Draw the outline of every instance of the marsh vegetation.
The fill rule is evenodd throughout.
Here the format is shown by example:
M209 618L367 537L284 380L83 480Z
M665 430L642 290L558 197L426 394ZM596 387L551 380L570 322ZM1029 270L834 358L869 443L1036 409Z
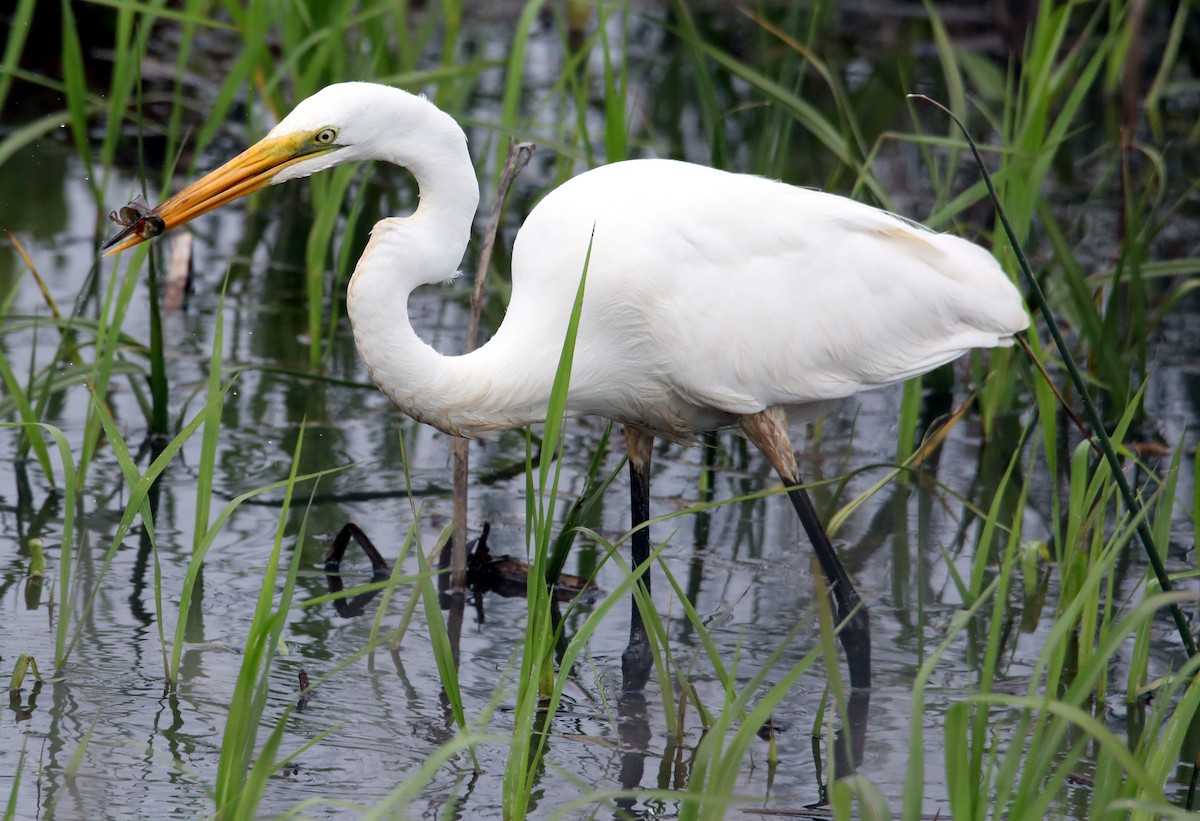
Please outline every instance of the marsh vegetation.
M14 0L0 53L0 483L0 669L13 680L0 738L5 817L645 817L722 818L827 805L835 817L1102 818L1188 816L1197 803L1197 568L1198 274L1199 25L1192 5L1097 2L1010 4L575 2L210 2L50 3ZM548 189L588 167L631 156L672 156L843 193L989 245L1026 294L1031 292L960 131L913 91L943 102L972 132L1065 343L1058 348L1031 302L1030 358L1018 349L976 355L899 388L867 394L795 434L819 510L871 610L876 650L870 716L856 756L842 755L852 722L831 619L789 506L763 460L731 432L694 449L660 446L654 468L656 674L643 697L621 696L620 657L628 631L628 493L617 432L590 418L505 435L472 451L469 528L531 567L525 596L439 597L437 559L452 518L449 438L399 415L367 380L345 320L344 286L374 221L413 209L412 180L390 166L347 168L263 193L193 224L190 293L159 307L173 270L167 237L111 259L99 255L120 203L156 202L258 138L299 99L344 79L368 79L426 93L466 127L483 192L479 235L512 138L539 145L508 198L484 299L483 335L499 324L507 297L507 248L524 215ZM462 350L471 283L460 280L413 297L414 325L441 352ZM1094 450L1080 392L1064 371L1065 354L1077 361L1136 498L1131 508L1109 463ZM322 565L347 520L370 535L387 567L349 549L334 593ZM558 606L540 578L562 567L596 586ZM1163 593L1146 545L1161 562L1175 592ZM116 216L142 231L147 214L135 208Z

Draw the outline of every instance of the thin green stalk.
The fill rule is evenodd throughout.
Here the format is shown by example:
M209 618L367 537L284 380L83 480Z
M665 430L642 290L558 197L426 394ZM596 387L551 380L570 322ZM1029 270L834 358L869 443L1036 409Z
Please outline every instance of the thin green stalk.
M602 478L600 473L607 455L609 439L613 423L609 423L596 444L584 478L584 488L567 514L549 553L546 569L546 582L551 585L555 584L562 572L577 534L602 506L607 489L621 473L626 463L624 459L610 472Z
M923 388L923 377L916 377L904 383L898 423L896 454L896 462L903 465L913 454L917 446L916 433L919 422ZM911 479L909 472L903 471L898 474L899 482L906 483Z
M413 802L434 780L443 767L462 751L495 740L491 736L459 734L430 754L418 769L389 793L382 801L361 817L363 821L390 821L401 816L409 804Z
M256 751L256 738L268 698L270 671L287 617L303 551L293 550L276 607L276 580L283 551L284 533L289 520L289 512L295 487L303 478L298 473L305 428L300 425L274 540L265 571L243 655L243 660L230 702L231 706L223 737L213 797L218 818L242 819L254 817L274 766L280 735L290 712L289 707L261 751ZM302 542L304 529L302 525L300 536Z
M627 159L628 147L628 129L626 113L628 85L628 60L621 60L618 67L614 67L614 60L607 33L607 23L611 11L606 4L598 4L599 23L598 30L601 42L604 62L605 158L607 164ZM629 10L627 4L621 14L622 24L622 35L621 50L623 54L628 46L628 32Z
M87 173L86 178L94 196L98 199L100 195L99 181L95 171L87 130L87 87L82 50L70 0L60 0L62 22L61 37L61 59L66 91L65 95L69 117L68 122L78 156L84 162Z
M309 339L308 366L315 371L320 367L325 340L322 335L325 324L327 267L333 238L337 232L342 203L356 172L355 167L343 166L328 174L316 177L312 181L312 188L315 217L309 231L305 256L306 262L305 288L307 293L308 319L307 335ZM352 225L343 228L345 235L350 235Z
M79 473L85 476L98 447L101 427L97 420L98 411L107 401L108 391L123 342L122 330L126 314L133 303L139 280L137 273L147 252L140 248L133 251L122 280L117 277L118 266L114 264L96 322L95 357L89 368L88 388L99 403L91 405L91 412L86 425L79 461Z
M226 8L234 18L242 36L243 48L234 64L225 75L225 79L197 136L194 144L195 156L199 158L225 123L230 109L239 94L252 87L255 70L261 65L274 63L267 49L269 41L269 4L263 0L251 0L247 3L226 4ZM231 10L230 5L236 6L238 11Z
M443 689L460 733L465 735L469 732L458 678L456 652L445 622L442 616L438 593L433 582L433 573L423 552L418 547L416 551L420 576L421 599L423 603L435 661L439 671ZM467 747L476 772L480 772L481 768L473 747ZM450 533L447 528L439 539L440 549L444 549Z
M922 818L921 810L925 781L924 758L925 689L943 655L967 628L971 620L993 596L999 580L994 579L966 611L955 611L945 638L922 663L912 687L912 710L909 751L902 807L902 818L906 821L917 821ZM954 713L948 710L944 730L946 756L947 792L956 817L973 818L971 810L961 810L957 807L970 807L981 798L974 784L969 778L970 767L961 766L969 762L961 751L972 749L967 732L966 712Z
M8 33L3 55L0 59L0 110L4 110L4 104L13 79L14 70L19 67L23 49L30 27L35 0L18 0L16 7L12 12L9 20Z
M21 748L16 762L3 819L9 821L17 818L17 801L26 758L26 747L28 738L24 737Z
M526 468L526 534L529 565L527 580L527 621L519 677L512 743L504 775L502 803L504 819L522 819L526 816L531 792L545 746L550 721L554 713L556 682L553 653L557 640L557 629L552 611L550 588L546 580L559 476L561 472L561 458L549 458L544 451L547 444L556 456L561 456L563 423L567 414L568 390L593 243L589 240L579 284L566 332L548 404L543 436L543 452L535 477L532 461L533 446L527 429ZM550 695L550 704L546 708L541 701ZM562 669L569 670L569 662L564 660ZM545 716L539 727L538 715ZM555 466L552 477L550 472L552 461Z
M59 603L55 623L55 672L62 672L69 651L66 640L69 625L72 619L74 604L72 591L74 552L76 535L74 524L80 489L79 476L68 439L60 429L46 423L33 423L52 436L57 447L62 467L65 504L61 532L61 544L58 567L59 585ZM27 423L0 423L0 427L24 427Z
M7 390L19 418L26 426L26 434L19 446L19 456L26 444L33 449L36 458L47 480L53 486L57 485L47 446L37 425L40 415L35 411L29 397L34 387L31 383L29 390L23 388L6 357L0 355L0 378ZM32 382L34 370L31 362L30 377Z
M951 117L961 130L970 147L976 163L987 186L998 216L1011 243L1029 289L1050 333L1069 376L1082 402L1095 439L1109 465L1129 515L1138 518L1137 533L1160 587L1165 593L1172 590L1171 582L1141 507L1137 501L1124 474L1122 465L1109 438L1098 410L1091 396L1088 384L1083 378L1058 327L1051 309L1026 257L992 183L990 175L974 141L965 126L954 113L941 104L924 95L909 95L930 102ZM1169 607L1181 640L1190 656L1197 655L1197 647L1186 619L1178 603L1172 601Z
M531 33L546 0L530 0L522 11L515 28L506 74L506 79L501 104L502 108L499 128L502 133L517 135L520 131L517 127L525 64L525 57ZM508 146L504 141L497 141L495 160L497 180L505 165Z
M233 385L234 377L226 386L222 386L221 362L224 355L224 334L225 290L228 286L227 278L216 312L209 358L205 397L205 403L197 415L203 426L197 476L196 498L191 565L197 564L197 554L201 552L201 546L211 534L210 514L216 470L225 392ZM186 589L181 601L180 630L187 618L186 608L191 596ZM182 634L176 636L176 645L181 644ZM172 671L176 669L177 659L172 665Z
M203 539L194 546L181 590L181 596L174 637L171 648L168 679L173 685L178 684L179 669L183 651L186 645L185 633L192 597L191 593L196 584L207 554L238 507L246 501L278 489L284 489L290 492L294 485L317 480L344 470L348 466L342 466L305 474L267 484L237 495L224 506L213 521ZM303 551L296 550L297 555Z

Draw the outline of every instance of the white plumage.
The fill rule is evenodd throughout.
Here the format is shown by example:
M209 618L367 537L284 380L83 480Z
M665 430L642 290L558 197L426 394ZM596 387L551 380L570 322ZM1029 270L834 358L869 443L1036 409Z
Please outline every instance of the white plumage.
M580 174L547 195L527 218L512 250L512 295L505 320L490 341L467 356L443 357L418 338L407 318L407 300L414 287L451 278L462 261L478 202L478 186L463 132L454 120L426 100L394 88L347 82L326 88L298 105L263 141L155 209L167 229L267 184L302 177L343 162L376 159L407 167L417 180L421 199L414 215L379 221L348 288L348 307L358 349L373 379L402 411L450 433L471 437L543 420L568 321L591 244L591 255L568 401L570 413L603 415L627 426L635 482L648 482L650 436L687 441L702 431L738 424L768 456L788 485L800 481L786 432L786 416L928 371L976 347L1006 345L1029 323L1018 293L990 253L963 239L929 231L891 214L838 196L676 161L644 160L616 163ZM793 496L846 617L859 602L832 549ZM116 250L142 241L135 233ZM634 550L645 557L649 541Z
M472 354L452 360L432 357L404 320L410 288L452 277L461 259L476 204L474 174L458 124L423 99L385 88L369 110L374 119L412 119L409 110L419 109L422 144L440 144L438 161L413 162L418 147L379 146L368 155L414 168L422 201L414 217L380 222L350 286L349 308L359 348L374 378L403 410L448 432L472 437L541 420L589 245L592 252L569 400L571 412L604 416L678 441L773 405L806 406L907 379L953 359L971 348L1003 345L1028 324L1019 296L990 253L960 238L933 233L884 212L848 199L766 180L668 160L639 160L606 165L575 177L547 195L524 222L512 253L512 296L505 321L490 342ZM353 119L334 115L335 108L351 105L344 86L335 86L306 101L274 130L275 134ZM439 195L443 179L451 190L473 189L455 200ZM301 162L292 176L309 171Z
M1019 296L990 254L960 238L932 233L878 210L847 199L762 179L666 160L640 160L604 166L574 178L547 196L523 225L513 253L513 296L508 315L514 333L494 340L516 346L535 338L542 351L561 337L593 226L595 231L579 338L573 409L647 427L656 434L680 439L774 405L805 406L903 380L956 358L970 348L1003 344L1028 323Z

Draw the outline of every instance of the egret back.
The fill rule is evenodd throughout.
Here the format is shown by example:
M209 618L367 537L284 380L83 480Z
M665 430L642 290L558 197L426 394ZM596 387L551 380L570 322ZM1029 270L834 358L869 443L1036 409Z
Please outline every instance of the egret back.
M571 408L636 423L677 439L772 405L800 406L823 402L907 379L958 357L971 348L1004 345L1029 324L1019 294L990 253L965 239L930 231L888 213L842 197L675 161L643 160L608 165L573 178L544 199L525 222L513 251L513 296L508 315L495 341L528 360L553 356L560 345L590 245L586 292L572 380Z

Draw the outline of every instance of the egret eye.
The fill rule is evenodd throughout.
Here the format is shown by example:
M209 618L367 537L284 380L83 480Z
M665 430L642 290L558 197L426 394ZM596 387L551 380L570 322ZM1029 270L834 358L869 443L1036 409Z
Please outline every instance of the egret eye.
M337 129L333 127L326 127L317 132L313 139L317 144L328 145L333 144L337 137Z

